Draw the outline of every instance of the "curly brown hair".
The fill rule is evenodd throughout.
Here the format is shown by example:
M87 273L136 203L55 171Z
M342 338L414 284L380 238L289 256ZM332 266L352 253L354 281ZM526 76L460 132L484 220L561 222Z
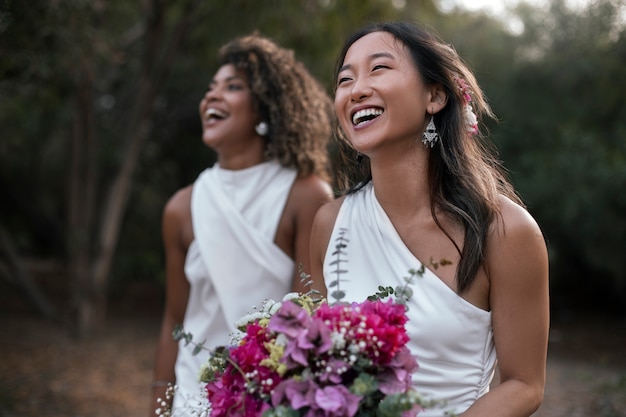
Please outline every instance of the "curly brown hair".
M269 126L269 131L266 137L266 155L268 159L278 161L281 165L297 169L300 176L315 174L325 178L329 178L327 146L332 133L333 108L331 99L323 86L309 73L304 64L297 60L293 51L282 47L269 39L256 33L234 39L221 48L218 55L218 66L230 64L245 73L251 90L254 104L261 117Z

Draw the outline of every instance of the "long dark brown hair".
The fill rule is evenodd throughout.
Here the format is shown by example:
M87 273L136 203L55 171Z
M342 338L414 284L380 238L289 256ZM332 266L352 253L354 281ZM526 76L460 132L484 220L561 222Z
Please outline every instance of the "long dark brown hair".
M473 74L454 49L429 30L410 22L385 22L370 25L355 33L347 39L338 57L335 75L336 80L348 50L354 42L366 35L375 32L388 32L406 47L425 85L439 84L445 89L448 99L446 106L433 117L440 139L428 155L428 177L431 193L431 212L436 223L455 245L461 256L456 278L459 294L468 289L480 268L485 266L486 241L491 225L499 215L499 195L505 195L517 203L523 205L508 179L491 142L479 132L475 134L469 134L463 111L465 103L463 95L456 80L462 77L471 96L471 105L479 120L485 116L494 117ZM367 156L357 154L341 130L338 133L341 171L340 182L346 193L356 192L371 180L371 171ZM445 212L464 226L464 240L461 249L442 225L436 213Z

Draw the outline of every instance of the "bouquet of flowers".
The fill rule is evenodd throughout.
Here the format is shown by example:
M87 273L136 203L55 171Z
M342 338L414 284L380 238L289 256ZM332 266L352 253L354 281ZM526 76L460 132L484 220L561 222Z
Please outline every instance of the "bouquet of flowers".
M358 303L342 302L345 294L340 288L342 270L338 267L343 260L339 258L346 246L342 236L334 253L337 279L329 284L334 302L329 303L313 290L306 294L287 294L280 303L267 299L259 310L241 319L236 325L240 332L231 345L219 347L212 351L200 372L200 380L205 383L210 409L202 412L217 417L413 417L432 402L424 402L411 385L411 378L418 365L406 345L409 339L405 329L407 302L412 296L410 285L415 277L424 275L425 266L409 270L410 276L404 278L405 284L397 287L379 287L377 293ZM174 332L175 341L184 339L187 344L192 342L192 336L179 326ZM445 259L434 263L431 259L430 267L449 264ZM205 347L198 343L193 351L197 353ZM302 272L303 281L310 277Z
M384 301L382 297L394 292L393 288L381 288L379 294L359 303L338 302L331 304L310 295L289 294L280 302L266 301L259 311L243 318L238 324L241 334L234 344L214 350L202 369L200 379L205 383L213 417L291 417L416 416L421 409L420 397L411 386L411 374L419 366L406 345L408 338L405 328L407 320L405 305L401 297Z

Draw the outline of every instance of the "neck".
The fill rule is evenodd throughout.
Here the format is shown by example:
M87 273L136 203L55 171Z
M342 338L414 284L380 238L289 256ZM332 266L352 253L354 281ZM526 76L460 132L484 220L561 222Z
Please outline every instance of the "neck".
M217 160L221 168L229 170L239 170L248 168L257 165L266 161L263 144L262 141L249 143L239 149L221 152L217 152Z
M423 152L411 152L399 157L387 158L375 156L371 157L372 180L377 199L390 217L412 217L418 215L425 215L430 216L431 211L430 204L430 186L428 181L427 162L427 154Z

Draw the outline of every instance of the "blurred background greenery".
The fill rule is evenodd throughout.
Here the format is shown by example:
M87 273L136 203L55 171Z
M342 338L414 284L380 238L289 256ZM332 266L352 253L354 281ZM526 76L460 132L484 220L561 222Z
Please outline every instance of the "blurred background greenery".
M214 161L214 155L202 144L197 106L215 69L214 57L219 46L231 38L256 30L290 48L332 92L331 81L335 58L343 38L366 22L393 19L415 20L431 26L463 56L475 72L500 121L489 126L511 178L544 231L549 246L553 314L586 311L626 314L626 5L624 0L595 0L573 9L565 0L549 0L543 5L520 3L497 16L483 10L471 11L445 0L146 0L131 2L120 0L0 0L0 234L0 287L6 296L27 299L42 315L66 317L81 334L105 320L107 307L134 288L156 288L155 296L161 303L164 286L163 254L160 231L161 211L168 198ZM60 272L52 283L42 281L34 265L54 265Z

